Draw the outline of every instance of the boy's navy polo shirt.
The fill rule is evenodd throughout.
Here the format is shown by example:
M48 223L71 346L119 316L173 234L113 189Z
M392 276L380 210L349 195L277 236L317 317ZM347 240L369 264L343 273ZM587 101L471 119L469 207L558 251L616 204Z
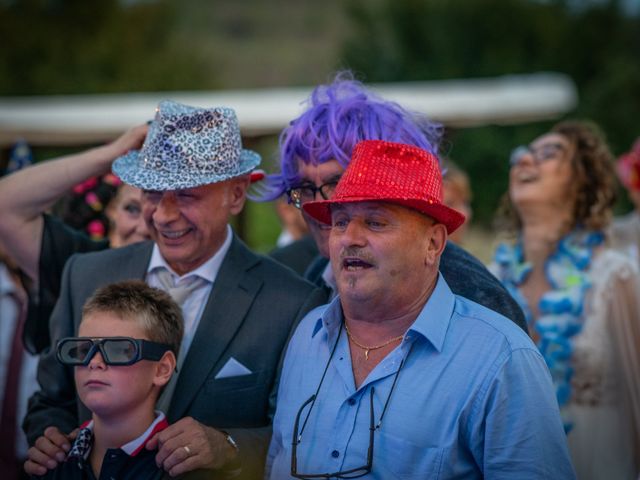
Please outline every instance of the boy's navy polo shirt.
M89 460L89 455L93 442L93 421L87 422L81 426L81 429L65 461L43 476L34 478L49 480L126 480L132 479L149 480L161 479L165 473L163 469L157 466L155 462L156 450L146 450L145 445L156 433L167 427L168 423L163 413L157 411L157 417L151 425L141 436L121 447L116 449L108 449L103 460L100 476L96 477L93 472Z

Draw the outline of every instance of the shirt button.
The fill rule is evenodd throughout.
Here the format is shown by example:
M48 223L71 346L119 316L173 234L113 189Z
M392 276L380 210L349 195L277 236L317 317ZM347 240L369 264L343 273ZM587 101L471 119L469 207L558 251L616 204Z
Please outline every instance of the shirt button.
M332 457L334 458L338 458L340 455L339 451L335 450L334 449L331 453Z
M356 400L353 398L349 398L348 400L348 404L351 406L355 405L356 404Z

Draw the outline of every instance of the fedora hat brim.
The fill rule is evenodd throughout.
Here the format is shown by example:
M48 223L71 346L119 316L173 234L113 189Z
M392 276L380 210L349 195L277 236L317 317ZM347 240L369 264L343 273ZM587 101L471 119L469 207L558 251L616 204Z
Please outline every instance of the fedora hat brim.
M147 167L145 159L140 158L140 150L131 151L115 160L112 167L113 173L119 177L123 182L144 190L153 190L162 191L192 188L204 185L225 181L251 172L260 164L261 158L259 154L251 150L243 149L238 162L234 170L221 173L212 171L196 172L182 168L171 170L162 164L155 165L151 168ZM152 158L148 163L154 163Z
M443 204L419 199L380 198L362 197L350 197L349 199L316 201L303 204L303 209L309 216L322 223L327 224L331 224L331 206L340 204L362 202L381 202L390 203L410 208L434 219L436 222L441 223L446 227L448 234L452 233L464 223L466 217L461 213Z

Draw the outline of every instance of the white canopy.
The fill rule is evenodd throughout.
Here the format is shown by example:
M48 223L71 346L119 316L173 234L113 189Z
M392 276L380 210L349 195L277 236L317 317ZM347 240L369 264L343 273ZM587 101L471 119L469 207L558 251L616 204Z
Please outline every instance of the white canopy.
M103 141L112 138L130 127L150 119L159 101L168 98L192 106L227 106L236 109L244 137L276 134L303 110L312 87L297 87L200 92L171 92L19 97L0 97L0 146L9 146L21 137L34 145L57 145L84 144ZM378 84L371 85L372 89L386 99L395 101L410 110L420 112L449 126L477 126L489 124L510 124L554 118L574 108L577 102L577 94L574 84L567 76L556 73L537 73L526 75L515 75L478 79Z

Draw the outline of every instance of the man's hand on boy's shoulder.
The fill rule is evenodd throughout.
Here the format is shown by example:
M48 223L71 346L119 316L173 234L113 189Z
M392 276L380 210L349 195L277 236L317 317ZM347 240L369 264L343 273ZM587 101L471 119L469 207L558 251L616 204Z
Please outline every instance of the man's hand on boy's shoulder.
M229 462L235 459L238 453L236 448L229 444L225 434L211 427L206 426L189 417L185 417L155 435L147 443L146 448L151 450L158 449L156 457L156 464L168 472L171 476L175 476L198 469L219 469Z
M73 430L70 434L66 435L61 432L57 427L51 426L46 428L43 435L37 439L34 445L28 450L27 459L24 466L25 472L33 476L38 476L45 475L47 471L55 468L60 463L64 461L73 441L77 437L78 429Z

